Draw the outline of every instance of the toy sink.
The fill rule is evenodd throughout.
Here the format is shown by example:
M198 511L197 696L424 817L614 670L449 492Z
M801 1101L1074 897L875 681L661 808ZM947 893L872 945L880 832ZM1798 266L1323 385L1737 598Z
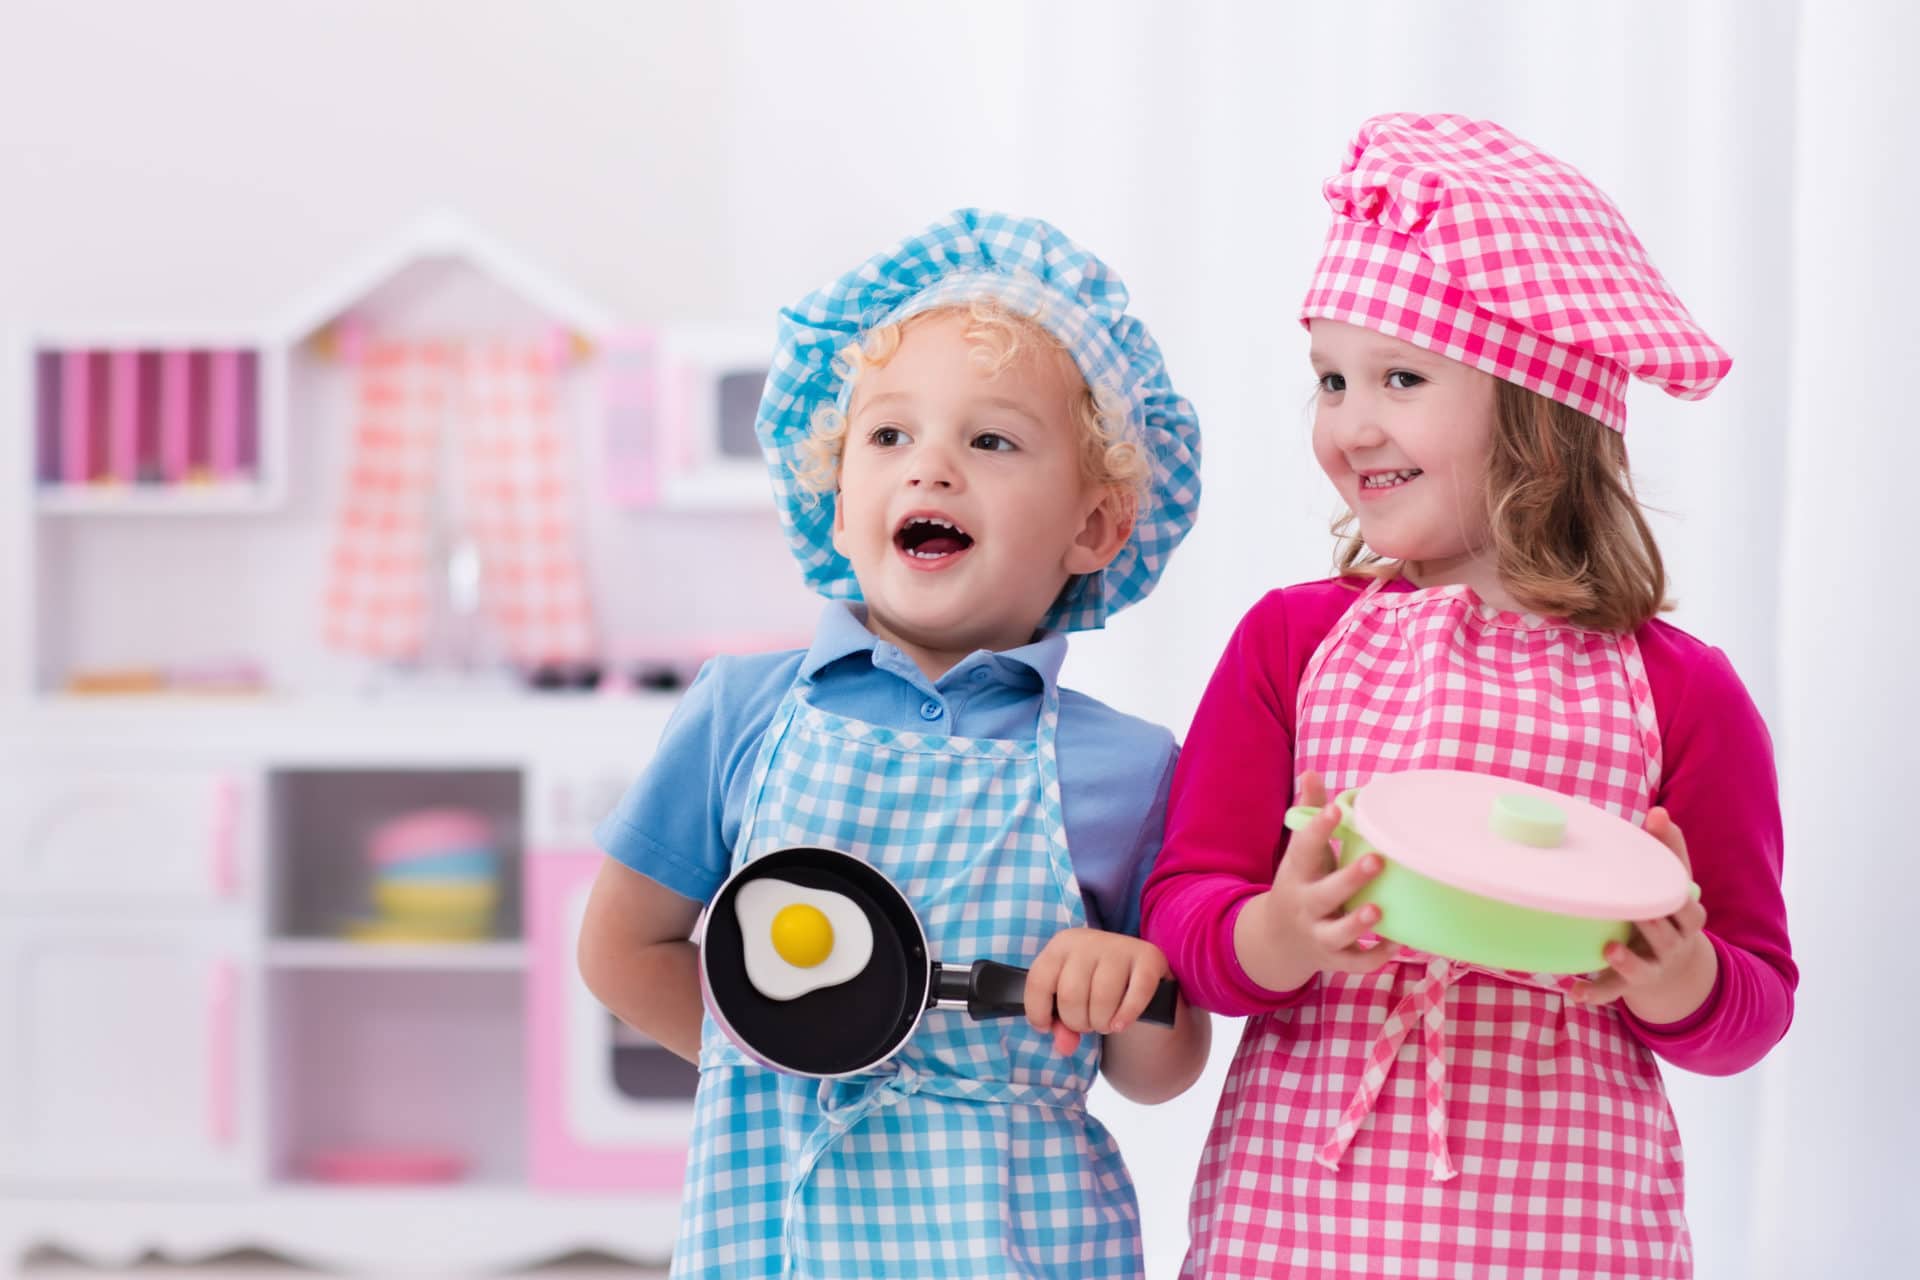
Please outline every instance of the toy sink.
M1634 824L1584 801L1517 780L1451 770L1421 770L1381 775L1337 797L1343 820L1335 830L1342 866L1372 851L1381 854L1384 869L1345 905L1376 904L1382 913L1375 933L1409 948L1490 968L1553 974L1582 974L1605 968L1604 946L1630 938L1634 921L1668 916L1697 894L1682 863L1661 841ZM1286 813L1286 825L1297 832L1319 813L1318 807L1295 806Z

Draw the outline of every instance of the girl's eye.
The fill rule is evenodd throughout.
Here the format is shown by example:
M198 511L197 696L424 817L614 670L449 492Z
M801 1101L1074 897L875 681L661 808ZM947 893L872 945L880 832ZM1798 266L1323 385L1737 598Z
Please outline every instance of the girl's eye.
M1423 383L1427 380L1420 375L1407 371L1393 371L1387 375L1387 382L1390 388L1398 390L1408 390Z
M1004 436L993 432L987 432L974 437L972 444L974 448L991 451L1012 451L1016 446Z
M1328 373L1319 377L1318 384L1320 391L1327 393L1338 393L1346 390L1346 384L1344 376L1338 373Z
M882 448L890 448L906 442L906 436L903 430L894 425L881 425L871 430L867 437L869 443Z

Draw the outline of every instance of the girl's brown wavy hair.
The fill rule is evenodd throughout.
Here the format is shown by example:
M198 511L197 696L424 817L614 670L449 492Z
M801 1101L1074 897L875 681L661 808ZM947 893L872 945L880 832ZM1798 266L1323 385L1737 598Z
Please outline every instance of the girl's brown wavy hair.
M1527 610L1597 629L1631 632L1671 606L1662 557L1634 489L1622 436L1584 413L1502 379L1496 388L1496 418L1488 467L1488 512L1495 566L1503 585ZM1400 568L1371 551L1359 536L1351 510L1334 521L1333 532L1340 540L1335 567L1341 573L1386 577Z

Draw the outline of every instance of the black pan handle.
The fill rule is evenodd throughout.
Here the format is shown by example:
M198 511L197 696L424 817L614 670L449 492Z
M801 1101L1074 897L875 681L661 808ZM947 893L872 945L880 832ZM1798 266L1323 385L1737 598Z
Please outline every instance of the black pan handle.
M974 1021L1025 1015L1024 991L1027 969L982 959L963 969L957 966L935 965L934 1005L941 1007L964 1007ZM1163 979L1140 1017L1141 1021L1169 1027L1174 1025L1178 988L1173 979Z

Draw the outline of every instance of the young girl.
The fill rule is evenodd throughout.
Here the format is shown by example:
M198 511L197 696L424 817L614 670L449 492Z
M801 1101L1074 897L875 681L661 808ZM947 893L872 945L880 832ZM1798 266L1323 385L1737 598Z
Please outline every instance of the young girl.
M1654 1055L1694 1072L1733 1073L1756 1063L1787 1029L1795 980L1780 894L1781 832L1769 737L1723 653L1654 618L1666 594L1660 558L1630 488L1621 433L1629 373L1687 399L1707 394L1731 364L1680 305L1612 203L1577 171L1489 122L1392 114L1368 121L1326 192L1334 224L1303 310L1318 384L1314 453L1359 526L1340 553L1340 577L1269 593L1239 625L1198 711L1174 781L1164 850L1145 890L1145 928L1198 1005L1249 1017L1197 1175L1187 1275L1686 1276L1691 1270L1679 1140ZM1296 794L1312 805L1383 772L1452 767L1544 784L1644 824L1690 866L1701 900L1666 919L1638 922L1634 945L1609 948L1609 969L1579 982L1491 971L1376 944L1377 909L1341 907L1380 867L1378 856L1335 870L1332 806L1288 844L1282 817Z
M1182 1008L1172 1029L1134 1022L1168 969L1160 950L1137 939L1137 893L1158 848L1174 751L1171 734L1057 686L1067 630L1092 627L1148 592L1197 507L1197 421L1167 382L1156 343L1126 309L1124 286L1103 264L1042 222L962 210L787 310L758 422L785 528L814 588L834 599L810 650L715 660L688 691L651 765L599 831L609 855L587 911L580 958L588 985L621 1017L702 1068L674 1276L1137 1276L1142 1268L1137 1202L1115 1144L1084 1106L1096 1069L1130 1099L1155 1102L1185 1090L1205 1064L1207 1017ZM926 927L933 957L1028 965L1027 1021L972 1022L963 1014L934 1012L883 1068L826 1082L764 1070L703 1019L690 929L727 874L755 856L790 845L822 845L859 855L900 883Z

